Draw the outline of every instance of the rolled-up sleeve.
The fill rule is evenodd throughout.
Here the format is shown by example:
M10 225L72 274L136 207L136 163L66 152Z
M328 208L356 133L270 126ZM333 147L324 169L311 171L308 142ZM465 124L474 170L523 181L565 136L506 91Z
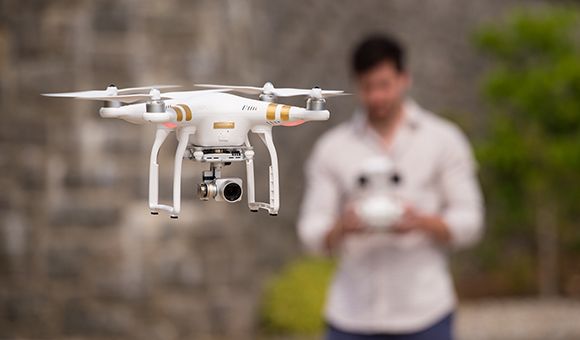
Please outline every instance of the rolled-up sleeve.
M451 245L453 249L460 249L472 246L480 240L483 234L483 217L484 213L483 200L479 183L477 177L477 165L467 138L458 130L450 136L446 144L441 159L440 178L444 204L442 214L443 219L450 231L451 237Z
M339 214L340 194L340 189L336 179L336 176L329 167L329 163L325 162L324 155L328 153L324 151L324 146L319 143L315 147L304 167L306 182L306 187L297 226L299 237L308 252L322 255L327 253L325 246L325 238L335 222Z

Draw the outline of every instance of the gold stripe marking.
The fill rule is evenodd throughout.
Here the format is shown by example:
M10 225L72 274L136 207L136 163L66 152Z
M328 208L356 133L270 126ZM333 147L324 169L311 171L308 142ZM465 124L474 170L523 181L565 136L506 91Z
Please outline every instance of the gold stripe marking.
M182 109L176 106L171 106L170 108L174 110L176 112L177 116L177 121L180 121L180 123L183 119L183 114Z
M276 116L276 110L278 105L273 103L272 103L268 105L267 110L267 116L266 116L268 120L275 120Z
M235 127L235 122L214 122L213 128L216 129L234 129Z
M186 116L186 121L190 121L192 118L192 112L188 105L183 104L179 104L175 106L177 106L181 107L185 110Z
M280 115L280 119L283 121L287 121L291 118L289 118L289 114L291 107L291 106L284 105L281 110Z

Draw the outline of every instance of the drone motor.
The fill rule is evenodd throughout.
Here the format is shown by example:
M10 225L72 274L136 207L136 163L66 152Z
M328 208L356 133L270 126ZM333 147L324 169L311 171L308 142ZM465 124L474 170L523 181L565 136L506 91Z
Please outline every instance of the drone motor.
M323 93L320 87L319 86L315 86L312 90L310 95L307 100L307 102L306 109L312 111L322 111L327 109L325 107L326 101L324 98Z
M156 88L152 88L149 94L150 94L151 97L151 101L147 102L146 105L146 112L149 113L164 113L166 112L164 100L161 100L161 95L160 91Z

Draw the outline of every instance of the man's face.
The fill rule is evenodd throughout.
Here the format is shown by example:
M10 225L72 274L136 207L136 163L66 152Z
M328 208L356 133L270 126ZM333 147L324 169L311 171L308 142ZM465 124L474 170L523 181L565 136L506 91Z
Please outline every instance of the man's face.
M357 76L357 92L360 100L367 110L370 118L384 118L391 114L395 113L396 110L410 84L410 78L406 72L397 70L395 64L389 61L384 61L373 68Z

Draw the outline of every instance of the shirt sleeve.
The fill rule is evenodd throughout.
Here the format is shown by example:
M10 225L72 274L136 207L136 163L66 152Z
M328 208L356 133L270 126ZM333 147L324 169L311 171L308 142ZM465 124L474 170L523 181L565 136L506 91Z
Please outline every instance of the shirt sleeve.
M325 161L324 155L329 153L321 143L317 143L314 149L304 167L306 183L305 191L297 226L299 238L308 252L321 255L326 255L325 240L327 234L331 229L339 214L340 194L340 190L336 175L331 169L331 165Z
M483 234L483 200L476 172L477 166L468 140L458 129L446 145L441 159L441 186L444 202L442 217L450 231L452 248L460 249L472 246L480 240Z

